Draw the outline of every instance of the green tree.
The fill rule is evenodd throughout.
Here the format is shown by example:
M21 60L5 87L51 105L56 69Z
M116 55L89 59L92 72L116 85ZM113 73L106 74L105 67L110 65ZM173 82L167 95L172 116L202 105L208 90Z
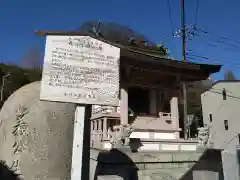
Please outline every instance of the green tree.
M19 67L15 65L0 64L0 83L2 86L2 100L4 101L1 101L0 107L9 96L15 91L23 86L27 84L35 81L39 81L41 78L41 70L37 69L26 69ZM3 84L3 78L4 80L4 87ZM10 75L6 77L7 74L9 74ZM5 78L3 77L4 75L5 77Z

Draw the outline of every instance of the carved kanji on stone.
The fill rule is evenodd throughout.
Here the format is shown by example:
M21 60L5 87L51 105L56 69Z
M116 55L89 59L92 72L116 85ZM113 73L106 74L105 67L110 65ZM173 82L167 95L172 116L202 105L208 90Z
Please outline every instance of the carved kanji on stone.
M13 126L13 132L12 132L15 138L15 143L14 141L13 148L14 154L20 152L22 152L25 147L23 140L23 137L28 135L27 131L28 125L24 120L24 116L28 113L27 108L23 107L19 107L18 111L17 109L16 125Z

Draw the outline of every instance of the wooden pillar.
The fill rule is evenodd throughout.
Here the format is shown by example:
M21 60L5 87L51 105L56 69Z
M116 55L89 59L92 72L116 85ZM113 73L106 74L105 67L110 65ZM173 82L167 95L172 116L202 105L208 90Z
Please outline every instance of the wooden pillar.
M171 116L172 124L174 129L179 129L179 118L178 103L178 98L176 97L172 97L171 101L170 102L171 112ZM175 136L178 140L179 138L179 131L175 132Z
M94 120L94 129L93 134L94 140L93 138L94 143L94 147L96 145L97 133L97 125L98 127L97 122L98 124L97 120Z
M122 87L120 91L120 101L121 99L120 104L120 120L122 125L127 125L128 123L128 89L126 87Z
M91 121L91 132L93 132L94 128L94 124L92 120Z
M91 117L92 115L93 117L95 109L95 105L92 105ZM92 122L91 123L92 125Z
M100 139L101 125L101 119L97 119L96 122L97 126L96 135L95 146L98 147L100 146Z
M120 100L117 107L116 105L113 109L114 113L117 113L117 110L119 106Z
M99 119L99 131L102 132L103 130L103 120L101 119Z
M103 125L104 123L104 119L100 119L99 121L100 125L100 130L99 131L100 135L99 136L99 140L102 141L103 139L103 135L104 129Z
M103 119L103 140L107 139L107 130L108 132L107 125L107 119L105 116Z
M97 129L97 120L94 120L94 131L98 130Z
M156 90L152 89L154 90L150 90L149 96L150 96L149 100L150 98L150 106L149 109L150 107L149 111L151 115L156 115L157 113L157 107L156 94Z
M163 91L158 91L158 103L159 101L158 105L159 103L158 112L156 113L162 112L164 108L164 105L165 95Z
M118 107L116 109L116 113L120 113L120 103L121 101L119 99Z
M94 123L91 119L90 124L91 122L91 146L93 146L93 139L94 135L93 137L94 129Z

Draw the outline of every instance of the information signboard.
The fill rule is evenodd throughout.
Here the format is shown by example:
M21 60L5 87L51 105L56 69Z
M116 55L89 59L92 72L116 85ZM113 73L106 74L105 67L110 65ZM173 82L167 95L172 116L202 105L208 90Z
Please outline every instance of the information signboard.
M105 105L118 106L119 102L119 68L120 48L118 48L88 36L59 36L56 35L52 36L47 36L46 40L44 64L42 79L40 99L50 101L68 102L80 104L94 104Z

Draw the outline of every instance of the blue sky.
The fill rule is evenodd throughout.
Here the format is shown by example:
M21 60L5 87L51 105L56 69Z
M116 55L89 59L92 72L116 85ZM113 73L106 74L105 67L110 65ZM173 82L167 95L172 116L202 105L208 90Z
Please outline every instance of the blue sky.
M171 27L168 10L168 0L153 0L149 1L125 0L118 1L108 0L101 1L97 0L88 1L78 0L60 0L56 1L43 0L39 1L29 0L1 0L0 11L0 60L3 62L19 62L24 55L32 46L41 48L43 53L44 49L45 37L38 37L34 35L34 30L75 30L83 23L90 20L98 20L116 22L128 26L136 31L145 35L155 42L160 42L165 38L165 46L170 49L171 55L175 58L181 58L181 38L171 38ZM212 59L205 59L199 58L199 62L206 63L219 63L224 65L223 70L219 73L214 75L214 79L222 79L224 69L231 69L240 78L240 59L238 58L240 54L240 25L237 20L240 15L240 0L200 0L197 22L197 28L213 33L215 36L207 36L200 32L195 32L201 36L195 36L187 42L189 48L193 54L210 58ZM193 25L195 21L195 15L197 0L185 0L186 18L186 25ZM171 10L174 30L180 29L180 0L170 0ZM217 43L218 36L223 36L231 40L226 44ZM209 46L209 44L217 46L215 47ZM233 42L238 40L239 42Z

